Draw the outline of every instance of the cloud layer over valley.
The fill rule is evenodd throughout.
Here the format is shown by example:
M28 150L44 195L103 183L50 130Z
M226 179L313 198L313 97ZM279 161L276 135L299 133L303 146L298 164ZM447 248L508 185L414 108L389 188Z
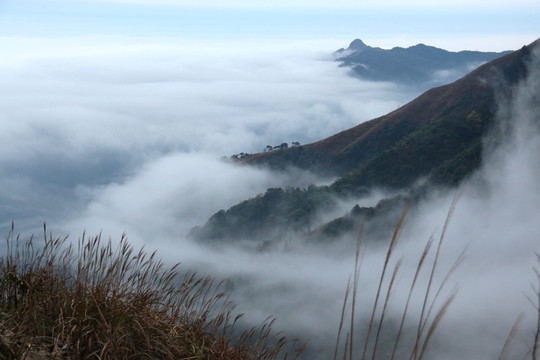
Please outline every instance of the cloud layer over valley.
M498 357L512 326L521 313L524 317L510 352L510 358L523 358L532 345L538 312L526 297L534 299L534 291L538 291L538 281L532 268L539 267L538 259L540 231L538 223L538 204L540 200L540 168L537 161L540 151L540 139L538 97L540 91L539 54L537 48L528 79L520 84L511 97L499 99L498 126L491 138L486 139L482 166L463 187L445 235L435 273L435 284L439 284L463 251L465 257L442 291L436 306L442 306L445 299L453 293L457 295L442 321L428 350L428 359L490 359ZM236 247L220 247L214 252L207 248L191 248L179 249L189 264L200 270L231 277L232 296L255 321L262 321L269 313L277 316L279 326L296 335L301 334L307 337L314 352L307 357L324 359L332 356L347 279L353 271L355 243L346 242L257 254L247 253ZM442 189L433 193L407 216L402 233L390 264L391 269L402 255L403 263L397 278L397 287L391 299L386 321L389 336L396 330L415 269L425 244L432 235L438 241L456 192ZM361 272L357 304L358 334L362 334L369 318L389 239L372 239L363 239ZM412 323L406 324L406 338L415 329L430 271L426 269L421 274L409 313ZM436 245L433 245L426 264L433 264ZM390 355L381 350L382 359ZM436 286L429 295L434 295Z
M68 215L74 217L112 184L112 188L119 188L158 168L165 161L178 172L167 178L155 178L158 183L176 184L177 207L191 209L194 205L183 201L182 187L194 181L199 184L199 193L211 193L214 186L232 176L239 181L234 187L230 179L222 207L226 207L243 197L256 194L271 184L282 184L279 177L248 170L244 173L217 161L221 156L241 152L260 152L265 146L294 141L304 143L317 140L394 109L416 95L390 84L363 83L349 77L331 59L332 48L313 51L311 43L293 42L196 43L163 39L88 38L42 40L22 38L0 38L2 47L12 50L1 61L1 86L0 139L3 144L0 154L2 181L0 219L4 230L12 220L23 226L27 220L34 226L43 221L54 223ZM197 206L208 207L205 216L216 210L215 201L210 204L200 200ZM135 188L131 200L145 195ZM240 196L232 196L231 186L238 190ZM169 186L155 185L163 190Z
M198 44L159 39L150 40L85 38L65 40L0 39L2 45L14 51L0 62L0 142L0 228L6 233L13 219L17 231L33 231L45 220L57 234L68 234L74 240L84 231L118 239L124 231L133 243L155 250L168 262L182 261L185 268L220 278L230 277L226 285L248 320L257 323L272 314L278 317L277 327L297 336L305 336L324 359L333 349L347 279L353 270L355 244L346 240L339 244L254 253L233 246L205 247L184 239L194 225L201 225L217 210L224 209L275 186L304 186L331 181L295 169L287 173L237 166L218 160L225 154L262 151L265 146L294 141L309 143L393 110L418 95L392 84L363 82L351 77L331 59L332 48L314 51L312 43L249 42L224 44ZM451 279L443 296L450 293L455 283L459 294L444 318L433 346L437 359L488 359L497 356L516 317L523 311L526 315L514 350L521 355L530 336L535 312L522 293L530 294L540 230L537 219L540 196L540 134L538 123L539 66L534 62L530 78L518 88L513 99L501 99L499 115L505 136L495 149L488 146L482 169L465 185L444 241L436 277L438 282L465 248L467 257ZM405 257L389 313L395 321L423 246L432 234L439 236L455 192L440 189L408 215L395 255ZM387 239L364 239L358 304L360 324L367 319L383 261ZM370 206L372 199L358 199L360 205ZM412 317L419 312L417 304L411 310ZM425 284L427 274L423 274L420 283Z

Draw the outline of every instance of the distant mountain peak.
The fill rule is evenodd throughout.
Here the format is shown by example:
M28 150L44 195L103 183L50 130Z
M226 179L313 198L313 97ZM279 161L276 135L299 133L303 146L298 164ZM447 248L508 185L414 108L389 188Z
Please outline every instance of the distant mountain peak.
M361 39L354 39L347 49L340 49L334 53L335 60L340 62L340 66L349 67L352 75L371 81L388 81L414 87L420 90L424 91L430 88L452 82L472 69L482 63L488 62L509 52L487 52L469 51L453 52L421 43L406 48L397 47L387 50L377 47L368 46ZM440 74L448 74L446 77Z
M350 44L348 48L348 50L357 51L366 50L364 49L370 48L369 46L365 44L362 40L358 39L354 39Z

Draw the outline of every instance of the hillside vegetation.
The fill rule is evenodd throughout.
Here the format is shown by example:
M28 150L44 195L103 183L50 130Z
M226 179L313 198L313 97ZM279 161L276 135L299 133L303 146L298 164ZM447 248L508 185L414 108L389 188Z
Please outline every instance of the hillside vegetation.
M496 97L510 92L513 86L527 75L527 64L533 44L484 65L454 83L429 90L411 102L390 113L314 143L279 151L255 154L239 161L251 165L267 165L280 170L292 166L341 177L347 176L349 185L357 187L373 184L401 188L410 185L414 180L426 175L444 182L457 183L479 164L472 159L480 157L482 136L487 134L497 112ZM436 176L440 166L453 177Z
M319 174L338 178L329 186L308 189L271 189L267 193L245 201L227 210L220 210L204 225L193 230L190 235L201 241L219 238L239 237L252 238L251 232L269 227L274 232L263 237L263 241L272 241L276 234L292 230L309 239L325 231L338 234L341 230L347 231L357 225L357 215L380 213L387 214L390 203L401 203L402 197L386 199L370 211L352 211L341 218L313 229L318 211L329 211L333 204L332 197L344 198L357 197L367 194L371 189L383 189L408 193L408 200L413 202L433 187L454 187L459 185L480 165L485 139L489 138L496 142L499 136L493 126L497 110L497 99L510 95L518 82L527 76L527 68L532 48L537 46L537 42L485 64L464 77L450 84L429 90L411 102L384 116L377 118L314 143L249 155L234 161L246 165L267 167L285 171L292 166ZM279 201L275 202L271 194L279 194Z
M168 269L155 255L135 250L124 236L115 247L111 241L103 242L100 237L84 238L71 245L66 238L55 238L45 233L44 241L22 240L11 233L7 238L6 251L0 258L0 359L27 359L31 360L58 359L206 359L220 359L241 360L283 358L286 348L291 349L292 342L273 333L271 320L252 330L240 331L237 321L243 316L234 312L234 307L212 279L198 277L194 274L181 274L177 265ZM297 354L302 348L296 345Z

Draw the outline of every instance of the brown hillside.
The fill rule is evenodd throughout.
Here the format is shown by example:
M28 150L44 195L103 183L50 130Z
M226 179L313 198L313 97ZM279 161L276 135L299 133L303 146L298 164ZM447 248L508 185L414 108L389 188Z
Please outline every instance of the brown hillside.
M492 120L496 111L495 93L503 89L508 89L526 75L526 65L531 49L538 44L538 40L519 50L496 59L478 68L464 77L450 84L428 90L413 101L386 115L363 123L322 140L296 148L255 154L241 160L249 164L263 164L279 168L292 166L339 175L345 174L352 170L364 167L366 163L418 133L421 129L429 133L427 126L434 127L443 122L459 125L464 122L474 110L487 124ZM445 161L457 155L448 149L448 157L440 160ZM425 134L417 139L421 143L429 142ZM454 140L445 142L454 147ZM416 143L408 143L414 147ZM484 126L483 131L488 129Z

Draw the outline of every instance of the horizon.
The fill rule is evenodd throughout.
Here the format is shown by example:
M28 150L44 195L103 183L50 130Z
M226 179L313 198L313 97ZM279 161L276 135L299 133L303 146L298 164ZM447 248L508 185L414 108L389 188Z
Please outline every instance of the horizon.
M356 37L373 47L391 48L397 46L406 47L422 43L452 51L467 50L492 51L515 50L534 41L539 36L537 22L540 15L540 5L531 1L503 2L487 2L482 0L438 3L436 7L425 1L418 0L405 3L389 0L382 2L365 2L360 5L356 2L344 0L330 5L322 1L296 1L291 3L283 2L259 1L256 5L250 2L234 0L223 1L216 5L211 1L201 1L89 0L2 0L0 4L0 37L15 38L19 37L40 39L100 37L105 38L118 37L156 39L178 39L217 43L222 41L249 42L254 40L279 42L319 40L324 46L345 47Z

